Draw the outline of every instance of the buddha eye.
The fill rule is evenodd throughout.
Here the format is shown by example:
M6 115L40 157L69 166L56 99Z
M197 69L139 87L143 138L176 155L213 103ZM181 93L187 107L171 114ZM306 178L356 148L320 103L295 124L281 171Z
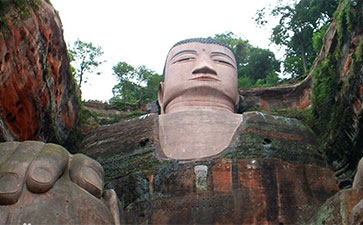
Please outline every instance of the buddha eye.
M174 63L183 62L189 61L194 59L194 57L186 57L179 59L174 62Z
M224 60L217 59L213 60L219 63L226 64L226 65L234 67L232 63L231 65L231 63Z

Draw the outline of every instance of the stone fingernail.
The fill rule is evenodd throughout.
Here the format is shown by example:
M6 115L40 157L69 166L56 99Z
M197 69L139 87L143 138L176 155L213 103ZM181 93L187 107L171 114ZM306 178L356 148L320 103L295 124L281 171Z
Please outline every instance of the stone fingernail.
M18 181L18 177L16 174L12 173L4 173L0 175L0 194L3 193L13 193L17 192L19 185Z
M46 184L51 182L52 178L52 174L45 168L41 167L37 167L32 171L31 176L33 180L39 183Z
M103 184L101 179L95 170L91 168L87 168L89 169L85 170L86 174L85 173L84 179L86 182L87 183L93 187L95 189L91 192L95 192L91 194L93 194L97 197L100 198L102 195Z

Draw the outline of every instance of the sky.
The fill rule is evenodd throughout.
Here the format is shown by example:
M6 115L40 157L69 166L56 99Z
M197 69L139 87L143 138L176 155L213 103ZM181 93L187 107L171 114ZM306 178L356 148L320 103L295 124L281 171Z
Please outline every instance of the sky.
M88 82L82 85L82 99L106 101L112 97L112 88L117 82L112 70L113 66L122 61L135 67L143 65L161 75L168 50L176 43L181 40L194 37L206 37L231 31L235 34L247 40L254 46L262 48L270 48L279 59L282 55L278 48L270 45L271 27L274 23L270 23L270 27L261 28L256 25L253 18L257 10L274 3L277 0L218 0L186 0L180 1L172 0L51 0L54 7L59 13L63 26L65 42L72 45L78 39L85 42L90 42L101 47L104 53L101 60L107 60L97 69L102 75L87 74Z

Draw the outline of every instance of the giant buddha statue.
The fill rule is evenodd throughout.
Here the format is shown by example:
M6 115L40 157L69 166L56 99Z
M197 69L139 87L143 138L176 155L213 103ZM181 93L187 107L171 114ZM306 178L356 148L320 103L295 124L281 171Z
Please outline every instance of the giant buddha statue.
M101 127L86 137L81 151L100 162L105 168L106 186L115 190L121 201L121 214L126 224L305 224L324 201L339 189L333 173L326 165L324 159L319 152L314 135L308 127L296 119L287 118L256 112L237 113L240 99L237 87L237 68L235 56L229 47L211 38L195 38L182 41L174 45L168 53L158 96L160 112L148 114L136 119L126 120L114 125Z
M326 165L322 156L317 151L317 143L311 130L298 120L254 112L236 113L240 99L237 87L237 68L235 56L229 47L211 38L195 38L179 42L172 47L167 56L163 80L160 85L158 97L160 112L146 115L136 119L126 120L114 125L100 127L84 139L81 151L95 160L81 154L69 155L59 146L34 142L0 144L0 149L5 155L1 155L0 180L0 218L15 223L41 223L53 220L59 223L66 221L81 223L117 223L121 220L124 224L304 224L325 201L339 189L333 173ZM120 199L120 206L113 191L103 191L103 172L97 161L104 167L106 188L114 189ZM37 214L31 214L43 210L49 214L43 219Z

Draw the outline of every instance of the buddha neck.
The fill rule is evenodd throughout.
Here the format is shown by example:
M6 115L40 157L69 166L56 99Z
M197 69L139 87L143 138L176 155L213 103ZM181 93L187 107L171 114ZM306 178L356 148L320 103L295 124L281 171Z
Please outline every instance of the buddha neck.
M213 102L208 102L202 101L204 102L199 101L195 100L197 101L185 101L187 102L182 101L176 102L167 106L165 110L165 113L172 113L186 111L202 110L203 111L221 111L233 113L234 109L234 106L225 104L222 103L217 101Z
M168 103L164 109L165 114L186 111L202 110L205 111L220 111L234 113L235 109L235 105L230 99L225 96L217 96L209 97L201 95L201 96L195 96L182 95L184 96L179 96L173 99Z
M178 88L174 90L170 89L166 89L160 101L162 109L162 114L167 114L176 112L196 110L223 111L233 113L235 112L235 105L238 101L238 92L232 94L233 91L223 89L223 87L212 87L208 86L196 85L197 86L186 89L182 87Z

